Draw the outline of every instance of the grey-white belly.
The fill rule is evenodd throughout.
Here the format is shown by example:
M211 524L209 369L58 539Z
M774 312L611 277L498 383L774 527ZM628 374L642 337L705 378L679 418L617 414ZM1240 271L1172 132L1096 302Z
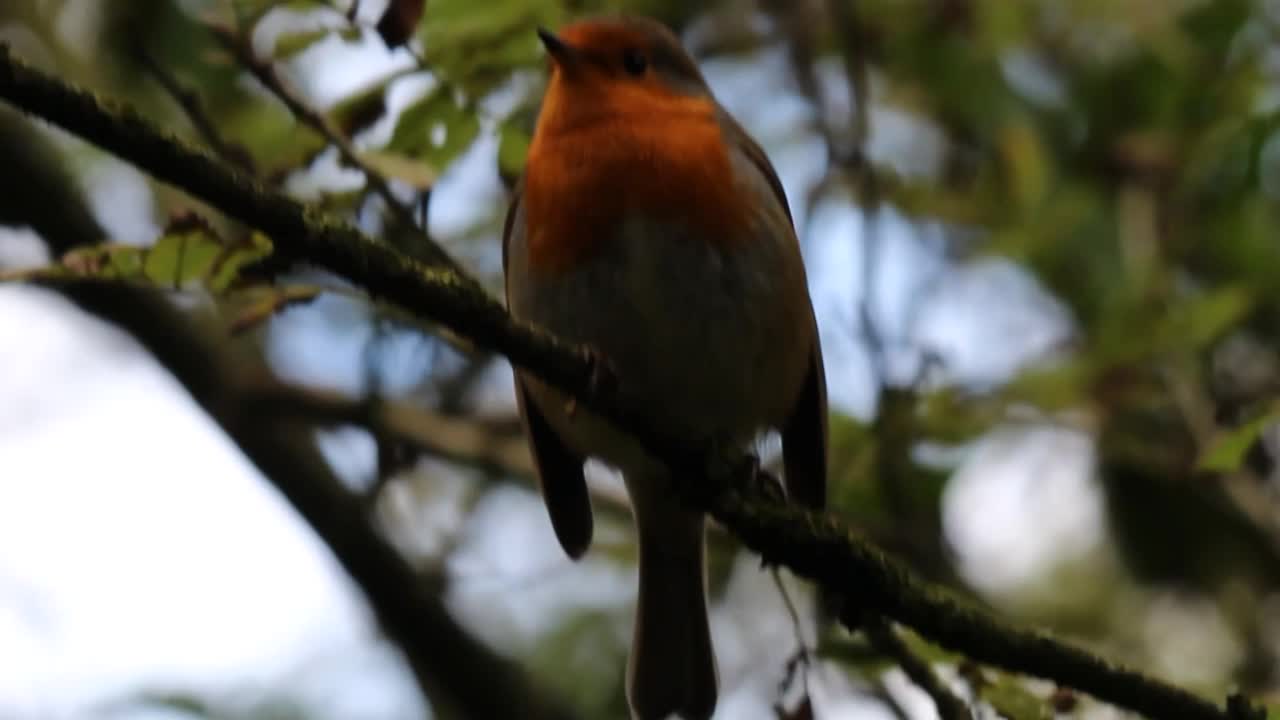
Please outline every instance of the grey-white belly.
M530 274L524 232L515 232L508 250L508 272L513 278L508 287L510 310L517 317L543 327L561 337L593 346L611 363L628 397L638 398L657 424L699 438L746 443L761 429L779 425L791 409L808 364L813 327L800 254L792 237L754 239L723 248L677 236L662 235L634 220L622 226L582 267L552 275ZM567 417L564 397L535 382L529 382L533 401L561 435L581 452L624 465L635 450L590 416Z

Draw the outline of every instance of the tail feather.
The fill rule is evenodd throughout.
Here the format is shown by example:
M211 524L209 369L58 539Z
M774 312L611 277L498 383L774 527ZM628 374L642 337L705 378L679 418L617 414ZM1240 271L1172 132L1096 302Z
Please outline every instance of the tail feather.
M632 490L640 547L638 605L628 673L628 697L635 720L661 720L673 715L689 720L708 720L715 709L718 682L706 606L704 562L704 516L685 510L674 497L647 497Z

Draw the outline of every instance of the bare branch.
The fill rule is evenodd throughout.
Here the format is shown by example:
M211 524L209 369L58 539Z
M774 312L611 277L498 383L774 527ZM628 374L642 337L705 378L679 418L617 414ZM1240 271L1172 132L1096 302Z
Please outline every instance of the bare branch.
M864 622L864 630L870 640L879 650L895 660L910 679L933 699L941 720L973 720L973 713L965 703L943 684L927 661L917 655L902 639L888 622L879 617L867 617Z

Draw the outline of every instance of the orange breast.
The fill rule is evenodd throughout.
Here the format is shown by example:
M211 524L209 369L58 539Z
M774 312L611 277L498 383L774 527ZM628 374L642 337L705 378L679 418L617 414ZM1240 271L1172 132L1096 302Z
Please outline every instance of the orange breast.
M616 236L621 223L632 217L661 218L670 223L674 233L725 247L746 234L740 231L746 219L744 203L734 184L732 167L711 100L672 96L656 104L653 97L633 99L640 107L587 107L579 118L556 109L557 98L550 95L528 159L523 198L531 267L548 272L563 272L589 259L596 250ZM616 103L633 102L624 97L612 100Z

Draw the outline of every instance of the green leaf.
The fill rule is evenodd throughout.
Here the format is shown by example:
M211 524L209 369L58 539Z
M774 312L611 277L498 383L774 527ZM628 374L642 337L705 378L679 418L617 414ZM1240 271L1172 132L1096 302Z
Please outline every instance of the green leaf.
M405 183L418 190L423 191L431 188L438 176L428 164L394 153L373 151L361 153L361 159L370 167L382 176L395 179Z
M558 0L488 0L482 3L471 0L434 0L427 4L425 20L418 25L427 61L448 81L474 95L487 91L496 83L505 81L516 69L537 67L543 61L543 52L534 30L540 25L556 27L564 20L564 12Z
M266 177L273 178L306 165L328 146L328 141L321 134L302 124L279 103L258 101L246 95L237 97L234 104L228 103L224 115L217 118L226 138L245 148Z
M1001 675L981 689L981 697L1003 716L1011 720L1052 720L1054 715L1048 703L1032 693L1015 678L1008 677Z
M1253 305L1253 299L1248 291L1241 287L1226 287L1209 293L1194 296L1180 303L1168 311L1156 336L1163 341L1158 344L1168 348L1193 349L1202 347L1215 340L1237 325Z
M505 177L516 177L523 171L530 142L530 135L523 127L513 122L509 121L503 123L499 130L498 164L501 175Z
M103 273L104 277L109 277L127 279L135 279L143 270L147 249L120 245L105 248L106 253L105 257L106 263Z
M332 9L334 5L328 0L231 0L233 8L237 16L250 26L255 24L273 10L278 9L285 9L297 11L308 11L322 9Z
M187 243L188 234L162 236L152 247L141 253L142 263L141 273L151 283L164 287L181 288L188 269L183 267L184 257L184 247Z
M1240 427L1223 434L1216 438L1205 450L1197 463L1197 469L1206 472L1225 473L1237 471L1242 467L1249 451L1259 439L1266 429L1280 418L1280 406L1270 408L1259 416Z
M1017 376L1007 385L1005 395L1009 401L1022 402L1044 410L1052 410L1068 408L1077 404L1099 372L1098 364L1082 357L1058 365L1029 368Z
M191 215L174 220L163 235L150 246L103 244L74 248L63 255L57 264L31 271L6 275L2 279L28 279L42 277L82 277L123 280L155 287L179 290L203 285L215 293L224 292L239 280L239 272L245 265L268 256L273 248L266 236L255 234L244 245L230 245L217 235L209 225L197 216Z
M228 324L228 332L233 335L238 335L261 325L276 314L289 307L310 302L324 292L323 288L303 285L292 286L253 286L235 293L230 298L233 308L230 312L231 318Z
M379 121L386 112L386 92L391 83L416 71L416 67L393 73L348 96L334 105L328 113L331 120L347 137L351 137Z
M312 30L280 34L276 41L273 53L273 57L278 60L284 60L292 58L304 52L312 46L330 36L334 31L328 28Z
M220 257L220 262L216 265L208 282L210 289L216 292L225 292L238 280L240 271L247 266L270 255L272 251L272 244L266 236L259 233L254 233L247 244L233 248Z
M474 109L463 105L448 89L442 86L423 96L406 108L399 118L391 140L383 150L424 161L434 173L441 174L455 158L467 149L479 134L479 122Z

